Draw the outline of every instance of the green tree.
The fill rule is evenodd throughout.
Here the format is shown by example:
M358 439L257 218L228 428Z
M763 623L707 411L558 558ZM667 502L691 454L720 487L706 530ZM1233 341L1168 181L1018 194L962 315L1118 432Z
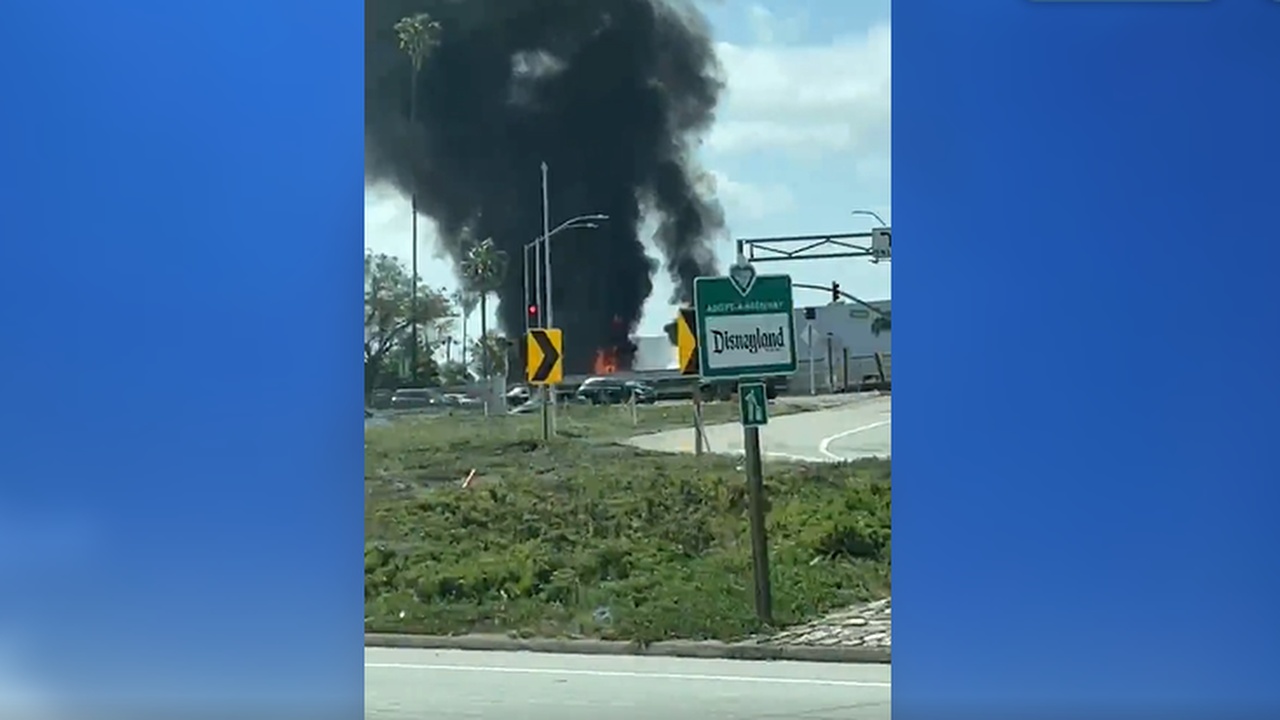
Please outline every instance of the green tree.
M467 367L460 362L452 361L447 361L440 366L440 384L447 387L453 387L467 385L474 381L474 376L468 371Z
M444 291L418 286L416 303L414 299L415 282L399 260L389 255L365 253L365 330L364 349L366 394L376 387L385 386L384 378L394 365L406 362L402 353L412 353L413 341L410 330L414 323L436 327L449 321L452 309ZM420 338L419 350L425 350L425 358L420 356L417 368L408 367L410 377L417 379L415 372L421 372L428 359L432 364L430 344Z
M416 86L417 76L430 53L439 43L442 27L425 12L401 18L395 25L394 29L397 35L400 50L409 57L413 73L411 91L412 95Z
M472 371L479 377L488 378L506 376L511 345L508 340L496 331L490 331L480 338L476 339L472 352L473 361L471 367Z
M469 244L462 265L462 276L467 289L478 296L482 338L488 337L487 318L487 297L498 289L506 272L508 258L504 252L498 249L490 237L481 241ZM478 348L481 352L479 368L486 371L492 368L494 362L489 358L490 350L489 343L480 343ZM487 380L492 376L487 372L481 372L482 379Z
M891 332L891 316L887 314L876 316L872 322L871 329L873 335L878 336L884 333Z
M396 368L404 370L397 373L397 379L402 376L406 378L410 384L416 387L435 387L441 385L440 364L435 357L436 346L420 335L418 339L419 344L418 351L414 352L411 344L413 336L409 334L397 348Z
M464 368L469 366L468 359L469 345L467 335L470 315L475 311L479 301L478 295L465 288L458 288L451 295L452 304L460 311L460 335L461 363Z

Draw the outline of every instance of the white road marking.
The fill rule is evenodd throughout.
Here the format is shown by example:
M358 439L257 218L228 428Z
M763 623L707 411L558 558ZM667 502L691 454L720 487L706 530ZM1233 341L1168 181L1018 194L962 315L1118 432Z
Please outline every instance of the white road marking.
M885 426L891 424L891 420L884 420L857 427L834 434L821 440L818 447L819 452L828 458L838 461L843 461L849 459L830 452L829 447L835 441L851 435Z
M692 674L550 668L532 668L477 666L437 664L387 663L365 662L365 669L380 669L463 672L483 672L515 674L603 677L610 678L677 680L725 682L740 682L796 685L877 688L891 688L891 682L841 680L831 679Z
M789 453L777 452L763 452L763 455L773 457L800 462L817 462L822 463L827 462L827 458L816 458Z
M775 452L767 451L762 448L761 454L765 457L772 457L799 462L820 463L825 463L830 461L826 458L818 458L783 452ZM745 457L744 449L734 448L719 454L737 457Z

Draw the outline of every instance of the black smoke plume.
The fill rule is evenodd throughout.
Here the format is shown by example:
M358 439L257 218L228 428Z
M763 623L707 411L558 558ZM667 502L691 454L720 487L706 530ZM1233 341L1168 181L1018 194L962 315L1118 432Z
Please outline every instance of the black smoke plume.
M629 367L635 350L627 337L635 329L660 267L676 281L675 303L691 301L693 277L716 272L711 243L723 234L724 217L708 178L692 158L702 132L709 128L724 83L705 20L692 5L669 0L366 0L366 178L393 184L407 196L416 191L421 212L435 220L445 255L456 264L464 253L465 237L491 238L507 253L510 267L498 292L500 325L511 336L524 331L523 247L542 232L541 162L549 164L550 226L578 215L602 213L611 217L596 229L567 230L552 241L554 321L564 332L566 373L591 372L598 349L616 353L621 368ZM424 12L440 23L440 39L413 84L411 64L397 44L396 21ZM662 258L661 264L645 255L641 219L657 221L652 239Z

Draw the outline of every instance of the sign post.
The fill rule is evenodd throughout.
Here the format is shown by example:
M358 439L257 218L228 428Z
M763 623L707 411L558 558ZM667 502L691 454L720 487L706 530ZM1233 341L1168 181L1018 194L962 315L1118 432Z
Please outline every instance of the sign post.
M748 483L748 506L756 608L758 617L767 624L772 624L772 602L767 539L765 529L765 501L759 428L768 423L766 384L759 382L744 383L739 384L740 419L744 429L744 462Z
M748 490L756 610L760 621L772 624L771 589L765 522L765 502L759 428L768 421L768 394L764 378L795 374L797 365L792 279L787 275L757 275L755 269L741 257L725 277L698 277L694 284L694 308L697 328L696 343L700 378L711 380L737 380Z
M699 374L699 359L697 339L697 325L695 311L691 308L682 308L676 319L676 327L678 358L678 366L682 375L695 377L692 394L695 456L702 456L704 448L704 433L702 419L702 389Z
M553 386L563 381L563 367L562 334L559 329L549 328L530 328L526 338L526 379L529 384L542 386L542 405L541 409L544 440L549 440L552 432L548 401L548 386Z

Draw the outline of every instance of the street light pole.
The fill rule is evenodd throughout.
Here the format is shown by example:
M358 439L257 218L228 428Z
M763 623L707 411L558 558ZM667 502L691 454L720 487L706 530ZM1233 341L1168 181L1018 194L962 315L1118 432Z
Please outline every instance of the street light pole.
M525 309L525 319L526 337L531 327L531 314L527 309L535 306L530 294L530 282L529 273L530 269L529 254L530 249L536 244L536 240L535 243L526 243L523 248L522 273Z
M554 327L551 297L552 291L551 259L550 244L548 177L548 165L544 160L541 164L541 182L543 230L542 235L544 247L542 251L545 265L544 271L546 275L546 308L547 318L546 327Z
M545 327L554 328L552 312L552 286L550 240L548 186L548 164L543 160L540 165L541 173L542 217L543 230L542 235L542 251L545 264L546 284L546 320ZM544 386L544 390L547 394L543 401L549 401L550 411L550 429L553 433L556 428L556 407L557 399L555 386Z
M576 216L565 221L553 229L549 229L549 222L546 163L542 163L543 219L543 233L524 246L524 256L527 264L528 252L531 247L535 250L535 260L534 265L537 300L537 316L534 320L545 317L545 321L537 323L540 327L549 328L554 327L553 322L551 295L550 239L564 230L583 228L591 229L599 226L593 221L603 221L608 219L608 215L598 214ZM543 402L544 434L549 437L554 428L556 393L554 386L543 386L541 398ZM542 274L546 275L546 291L544 296L542 290ZM525 283L526 305L528 296L528 278L526 272ZM526 335L531 321L526 313Z

